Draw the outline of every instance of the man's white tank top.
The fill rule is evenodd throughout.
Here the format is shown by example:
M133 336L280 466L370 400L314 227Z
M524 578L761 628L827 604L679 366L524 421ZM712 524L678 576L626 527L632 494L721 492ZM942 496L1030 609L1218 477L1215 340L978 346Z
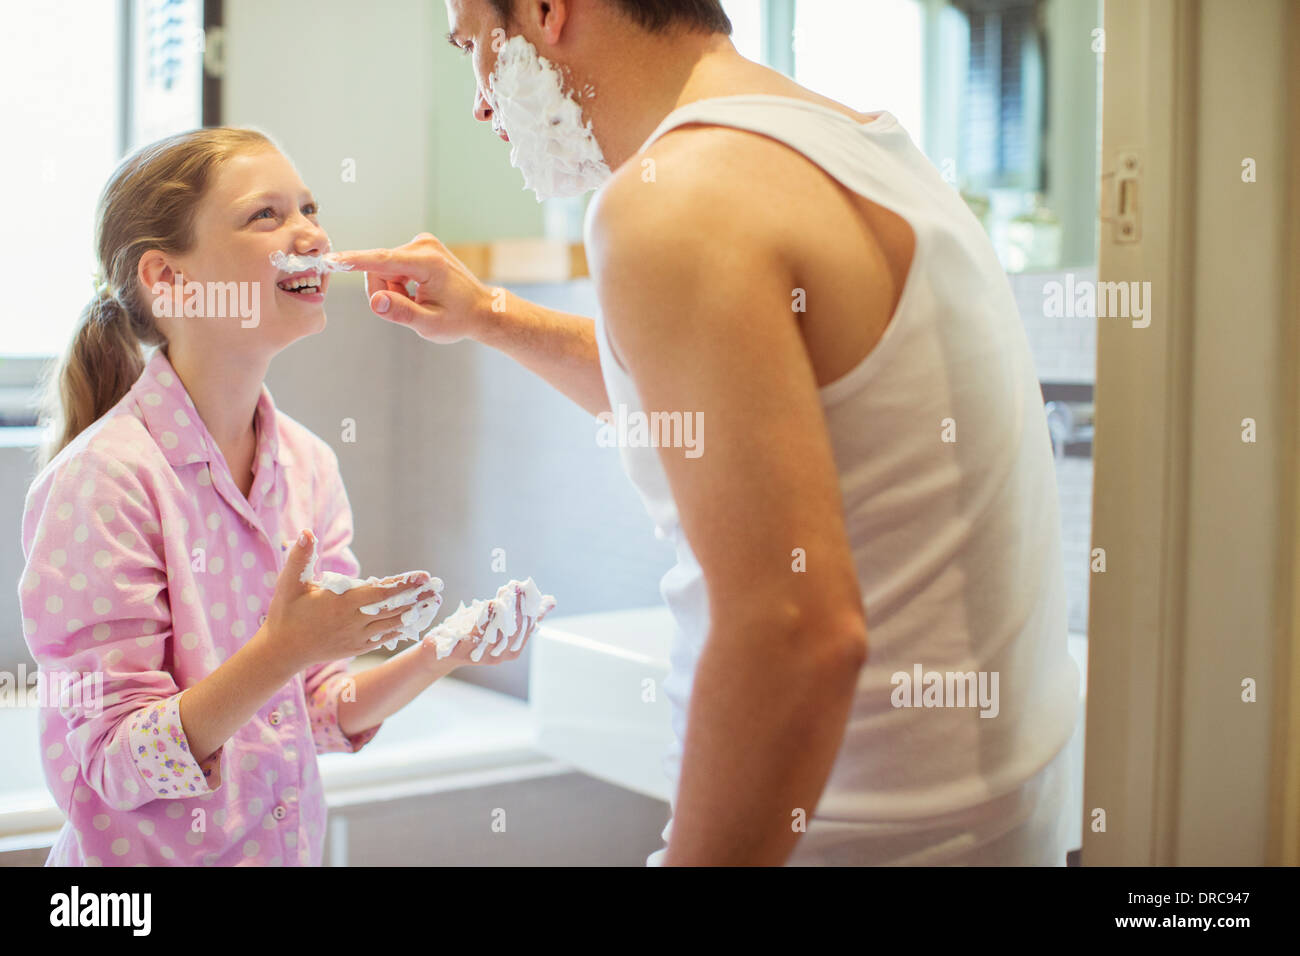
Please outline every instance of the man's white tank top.
M1076 721L1079 673L1068 652L1061 543L1054 467L1039 384L1010 285L980 224L890 113L861 124L828 107L786 97L744 94L689 103L668 115L641 149L679 124L704 123L753 131L787 144L852 191L904 218L915 233L914 256L897 308L878 344L854 369L820 390L865 612L869 646L839 754L814 817L829 823L904 823L977 808L1026 785L1069 741ZM675 544L677 562L660 583L676 626L664 694L670 699L675 743L664 765L675 794L694 670L711 625L705 582L681 524L656 447L620 447L622 462L661 534ZM595 339L612 409L643 410L634 382L613 358L602 319L597 318ZM979 707L979 675L995 705ZM960 707L957 686L974 690Z

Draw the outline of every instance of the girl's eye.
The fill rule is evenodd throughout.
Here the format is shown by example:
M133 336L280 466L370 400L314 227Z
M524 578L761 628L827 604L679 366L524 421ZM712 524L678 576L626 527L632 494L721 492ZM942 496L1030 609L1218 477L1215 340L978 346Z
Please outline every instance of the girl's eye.
M303 215L314 216L319 214L319 204L315 203L307 203L302 208ZM272 207L265 207L256 213L250 218L250 222L260 219L266 218L263 214L269 213L274 218L275 212Z
M460 47L462 54L466 56L470 55L472 51L472 43L466 43Z

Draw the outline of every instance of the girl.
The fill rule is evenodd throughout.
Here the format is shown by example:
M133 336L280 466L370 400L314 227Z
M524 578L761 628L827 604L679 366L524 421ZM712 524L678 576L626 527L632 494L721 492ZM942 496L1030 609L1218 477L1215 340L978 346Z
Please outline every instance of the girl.
M317 291L290 291L297 281L271 266L273 253L322 255L330 248L315 204L291 163L263 133L215 127L177 135L141 149L120 164L99 201L96 244L103 276L51 386L55 443L27 496L22 532L26 569L19 588L26 640L44 676L59 675L63 697L39 713L45 775L67 818L46 865L320 864L326 809L315 753L357 751L375 735L381 722L437 679L471 660L472 639L441 660L429 640L377 666L351 676L345 662L397 630L404 607L373 614L360 609L429 583L415 600L438 600L426 571L336 593L308 582L312 569L357 577L350 510L334 453L325 442L276 409L262 380L273 356L297 339L322 330L328 275L308 275ZM194 283L226 293L227 308L196 316L173 293ZM514 659L542 614L520 616L507 653L481 655L483 664ZM157 346L147 362L141 346Z

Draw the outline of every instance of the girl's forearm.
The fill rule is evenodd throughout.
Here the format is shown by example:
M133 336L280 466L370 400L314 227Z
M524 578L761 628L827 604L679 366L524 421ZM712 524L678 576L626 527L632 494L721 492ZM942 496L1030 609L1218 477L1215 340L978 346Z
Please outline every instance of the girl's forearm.
M460 664L449 659L437 659L434 647L421 641L382 663L355 674L355 700L341 700L338 709L339 726L344 734L351 736L372 728L406 705L434 682L457 668Z
M610 410L610 403L603 379L592 319L546 308L501 288L498 293L503 309L488 313L474 336L479 342L496 349L532 371L594 416Z
M212 756L281 688L293 678L297 670L273 652L263 629L213 672L185 691L180 697L179 710L182 725L192 756L200 763Z

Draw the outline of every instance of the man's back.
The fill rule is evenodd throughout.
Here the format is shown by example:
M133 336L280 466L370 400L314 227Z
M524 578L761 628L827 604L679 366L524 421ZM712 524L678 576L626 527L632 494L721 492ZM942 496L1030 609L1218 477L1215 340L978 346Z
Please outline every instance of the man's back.
M687 126L671 129L655 141L651 156L658 162L671 163L706 182L731 181L747 192L751 201L737 207L746 221L745 228L773 238L772 254L788 262L811 305L799 315L800 329L819 386L829 383L860 362L880 339L896 306L913 254L914 236L904 220L864 196L849 191L808 161L807 157L778 141L724 126ZM708 99L734 95L769 95L789 98L838 112L856 123L866 123L880 114L863 114L804 88L777 71L741 59L726 75L704 77L693 93L707 92ZM639 171L638 162L631 162L625 176Z
M738 217L764 253L736 263L760 283L767 262L790 271L792 312L817 383L838 474L844 519L866 613L871 652L859 678L845 735L816 817L865 825L932 818L974 808L1020 788L1058 754L1073 730L1078 674L1066 651L1065 616L1054 472L1040 397L1025 337L1007 282L977 221L888 113L860 123L847 111L800 98L746 94L687 103L665 119L631 168L648 157L665 189L688 189L705 231L718 207ZM678 744L668 771L676 776L693 676L710 624L709 594L654 447L623 449L624 464L659 526L677 544L679 561L661 585L679 625L669 686ZM596 334L611 403L640 409L638 394L602 321ZM763 421L754 421L753 440L763 440Z

